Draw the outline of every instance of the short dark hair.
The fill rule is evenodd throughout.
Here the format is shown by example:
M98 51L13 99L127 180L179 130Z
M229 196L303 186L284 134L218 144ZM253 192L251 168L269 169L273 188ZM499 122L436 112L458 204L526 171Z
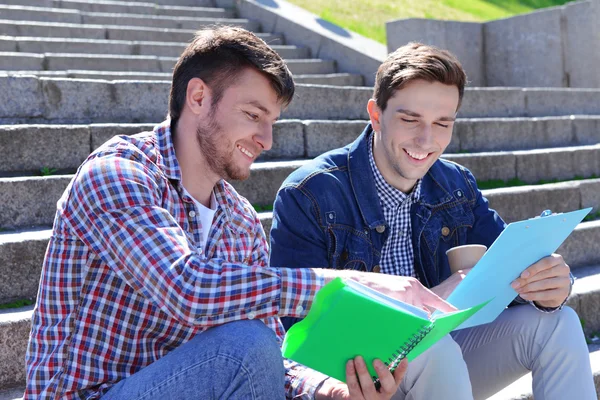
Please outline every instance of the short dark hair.
M236 79L245 68L254 68L268 78L279 100L285 108L291 101L294 94L295 87L291 73L281 57L261 39L252 33L239 27L223 26L215 26L197 31L193 40L185 49L174 67L173 77L169 100L169 113L173 127L181 115L185 101L188 83L192 78L200 78L210 87L214 95L212 106L216 105L222 97L224 92Z
M380 109L384 111L390 98L394 95L395 91L412 81L421 79L430 82L439 82L443 84L456 86L459 91L459 101L457 111L461 104L467 79L464 69L456 57L450 52L436 47L415 42L411 42L395 50L380 66L377 71L373 97Z

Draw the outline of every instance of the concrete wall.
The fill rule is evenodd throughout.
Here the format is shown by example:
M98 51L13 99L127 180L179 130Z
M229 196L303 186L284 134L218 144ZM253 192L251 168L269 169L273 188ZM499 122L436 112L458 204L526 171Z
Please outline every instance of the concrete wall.
M391 52L410 41L416 41L436 46L450 51L456 55L467 73L470 86L486 86L483 59L483 24L477 23L412 18L410 19L388 22L386 28L388 51Z
M596 88L600 86L600 0L587 0L503 19L482 23L467 23L452 21L410 19L391 21L386 24L389 52L410 41L419 41L447 49L456 54L463 64L472 86L565 87L579 87Z
M373 85L376 71L387 55L385 45L352 32L326 21L307 11L283 0L236 0L238 15L243 18L259 21L264 32L285 32L285 40L287 44L300 45L310 48L312 57L324 59L335 60L339 72L355 73L363 75L366 85ZM222 2L231 0L217 0L217 5Z

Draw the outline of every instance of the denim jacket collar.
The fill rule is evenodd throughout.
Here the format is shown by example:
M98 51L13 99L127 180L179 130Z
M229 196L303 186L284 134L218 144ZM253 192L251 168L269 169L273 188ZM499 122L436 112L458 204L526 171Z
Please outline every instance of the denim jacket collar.
M386 223L377 192L374 178L369 167L368 140L372 131L370 122L363 132L350 146L347 163L348 167L348 172L353 192L359 207L362 217L366 225L371 229Z

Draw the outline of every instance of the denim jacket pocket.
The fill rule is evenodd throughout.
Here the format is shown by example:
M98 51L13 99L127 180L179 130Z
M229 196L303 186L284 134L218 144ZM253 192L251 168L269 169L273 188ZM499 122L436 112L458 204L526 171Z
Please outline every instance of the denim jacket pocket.
M446 250L457 245L466 243L467 229L473 226L475 219L474 215L468 202L464 201L459 203L454 203L433 210L431 217L429 218L423 231L424 238L429 251L432 255L441 250ZM443 249L439 248L441 242Z
M328 227L329 253L329 264L331 268L340 269L351 269L363 271L368 271L367 266L371 264L372 246L371 241L365 233L348 226L340 225L331 225Z

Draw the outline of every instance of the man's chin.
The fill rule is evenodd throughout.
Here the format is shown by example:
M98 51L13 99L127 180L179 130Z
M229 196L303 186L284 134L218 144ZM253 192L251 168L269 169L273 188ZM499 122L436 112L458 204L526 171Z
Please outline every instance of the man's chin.
M225 175L224 179L228 181L234 180L237 181L244 181L248 179L250 175L250 171L245 171L247 172L241 171L227 171Z

